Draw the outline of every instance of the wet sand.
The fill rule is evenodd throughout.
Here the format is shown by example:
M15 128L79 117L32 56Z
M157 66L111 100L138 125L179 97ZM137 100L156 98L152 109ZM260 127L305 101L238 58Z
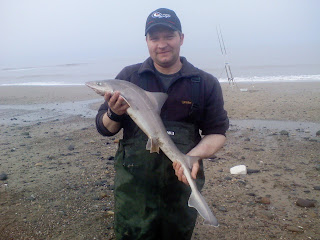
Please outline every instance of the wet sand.
M104 138L97 133L94 123L94 116L103 99L85 86L75 87L0 87L0 152L0 239L113 239L113 157L117 146L115 140L120 138L121 134L111 138ZM231 127L227 134L227 144L214 158L205 160L206 185L202 193L221 224L218 228L203 225L200 216L192 239L320 239L320 215L319 211L320 191L320 136L315 135L320 129L320 83L260 83L258 84L238 84L238 88L223 84L225 103L231 122ZM243 164L255 172L245 175L231 175L229 169L233 166ZM310 200L314 207L301 207L296 204L298 199Z

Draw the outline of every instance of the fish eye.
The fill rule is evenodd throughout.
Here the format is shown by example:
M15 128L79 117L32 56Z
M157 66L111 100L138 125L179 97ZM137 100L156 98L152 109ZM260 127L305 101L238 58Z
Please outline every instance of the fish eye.
M100 86L103 84L101 82L97 82L97 85Z

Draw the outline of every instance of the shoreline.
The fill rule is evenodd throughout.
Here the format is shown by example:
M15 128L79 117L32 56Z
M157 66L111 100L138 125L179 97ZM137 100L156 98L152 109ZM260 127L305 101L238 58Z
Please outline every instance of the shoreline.
M320 123L320 108L318 103L320 102L320 85L315 83L293 83L279 83L239 84L233 87L227 83L221 84L223 92L226 109L230 118L236 120L259 120L299 122ZM56 117L80 116L90 118L94 118L99 107L103 102L103 98L87 87L83 86L16 86L0 87L0 111L1 113L0 124L10 123L10 119L22 119L18 123L35 122L38 120L44 121L44 115L48 119ZM247 89L243 92L239 89Z
M0 88L3 87L81 87L85 86L85 83L66 83L58 84L49 82L47 83L29 82L31 83L26 83L0 84ZM278 84L299 83L319 83L320 81L320 80L284 80L280 81L272 80L265 80L257 81L253 80L239 81L235 81L236 84L248 84L252 85L259 84ZM220 85L229 84L228 80L223 80L225 81L219 81Z

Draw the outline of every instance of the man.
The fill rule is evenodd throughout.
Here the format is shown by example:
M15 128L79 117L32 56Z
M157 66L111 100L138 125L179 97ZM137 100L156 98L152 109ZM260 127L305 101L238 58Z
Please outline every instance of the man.
M96 119L97 130L103 135L111 136L123 129L123 138L120 142L115 159L115 231L117 239L190 239L195 225L197 214L195 209L188 207L187 203L191 191L180 164L173 163L162 153L151 153L145 149L147 138L126 113L128 106L118 91L113 94L107 92L104 97L106 101L99 109ZM225 141L225 134L229 124L227 114L223 107L223 100L221 88L217 79L211 75L193 66L184 58L180 56L180 49L184 40L180 22L174 11L162 8L154 11L147 17L145 32L147 44L150 56L145 62L126 67L115 78L129 81L148 91L155 92L164 92L168 93L168 98L161 111L161 117L174 142L181 151L192 156L198 156L202 159L210 157L222 147ZM199 161L193 165L191 173L200 191L204 183L203 163ZM204 136L201 140L199 129Z

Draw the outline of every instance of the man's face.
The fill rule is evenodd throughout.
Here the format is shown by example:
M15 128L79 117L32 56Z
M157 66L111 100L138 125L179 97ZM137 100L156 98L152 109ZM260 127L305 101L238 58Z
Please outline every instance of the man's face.
M178 32L162 26L154 26L148 33L146 37L147 44L150 56L154 60L154 64L164 68L168 68L173 66L180 61L180 48L183 43L184 38L183 34Z

